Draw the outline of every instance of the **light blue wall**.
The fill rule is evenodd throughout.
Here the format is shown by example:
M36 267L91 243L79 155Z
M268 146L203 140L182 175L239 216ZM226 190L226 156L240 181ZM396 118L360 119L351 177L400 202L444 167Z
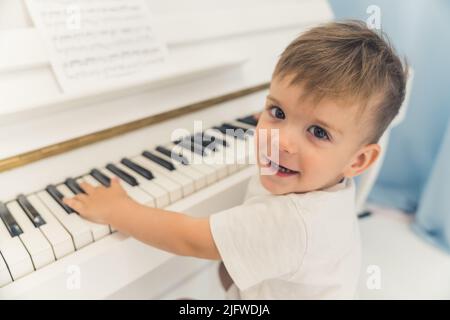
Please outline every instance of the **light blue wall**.
M393 130L385 161L377 183L370 198L386 205L391 205L410 211L415 211L427 180L442 142L450 114L450 1L442 0L427 1L423 0L370 1L358 0L331 0L330 3L337 19L357 18L365 21L369 16L366 12L366 8L370 5L378 5L381 10L381 22L383 30L387 33L400 54L406 55L409 63L415 70L415 79L407 116L404 122L398 127Z

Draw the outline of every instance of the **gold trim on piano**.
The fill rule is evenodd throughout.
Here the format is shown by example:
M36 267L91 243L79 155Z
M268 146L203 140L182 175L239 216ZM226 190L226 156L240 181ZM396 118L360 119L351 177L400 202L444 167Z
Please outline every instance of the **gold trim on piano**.
M214 106L215 105L248 95L269 88L270 83L264 83L259 85L220 96L199 102L191 104L172 110L133 121L106 129L65 141L55 144L50 145L11 157L0 160L0 172L23 166L33 162L37 161L94 143L114 137L160 122Z

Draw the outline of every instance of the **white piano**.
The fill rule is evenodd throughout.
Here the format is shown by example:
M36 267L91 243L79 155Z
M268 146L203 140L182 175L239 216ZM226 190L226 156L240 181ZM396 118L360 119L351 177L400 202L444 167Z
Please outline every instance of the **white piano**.
M176 256L145 245L106 226L97 225L84 220L60 204L60 196L78 193L77 184L83 180L95 184L107 184L110 177L117 175L131 196L142 203L201 216L240 204L248 179L254 172L251 153L238 150L251 150L254 120L251 116L262 108L273 68L279 54L294 37L310 26L334 18L327 1L308 0L296 1L287 0L171 1L147 0L162 39L167 42L171 68L150 79L108 89L97 90L93 88L77 94L64 93L58 85L45 47L22 1L1 0L0 8L0 217L0 299L108 299L129 298L142 299L175 297L174 292L200 273L212 274L205 282L214 281L215 272L205 272L215 266L212 262ZM181 128L193 134L201 132L215 139L218 150L204 150L206 155L173 142L172 132ZM240 156L239 163L220 165L181 163L170 160L165 151L173 148L180 152L180 157L199 156L212 157L229 153ZM223 129L237 127L248 131L240 137L227 135ZM201 119L202 128L195 127Z

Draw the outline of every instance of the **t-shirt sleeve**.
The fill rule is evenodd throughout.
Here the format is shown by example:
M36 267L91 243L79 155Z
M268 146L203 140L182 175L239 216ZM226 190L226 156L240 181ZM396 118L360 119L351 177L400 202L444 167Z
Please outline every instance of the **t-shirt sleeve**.
M257 197L241 205L217 213L210 216L210 226L213 238L228 272L239 289L244 290L253 286L267 279L271 279L287 275L298 270L306 250L307 237L305 224L295 205L288 196L276 196L274 197Z

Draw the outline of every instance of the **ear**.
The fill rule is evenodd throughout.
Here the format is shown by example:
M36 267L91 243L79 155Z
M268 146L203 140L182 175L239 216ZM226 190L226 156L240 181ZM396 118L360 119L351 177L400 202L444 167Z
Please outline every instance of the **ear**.
M355 154L346 170L344 172L344 176L351 177L356 176L362 173L372 165L378 158L381 152L381 148L379 144L370 144L363 147Z

